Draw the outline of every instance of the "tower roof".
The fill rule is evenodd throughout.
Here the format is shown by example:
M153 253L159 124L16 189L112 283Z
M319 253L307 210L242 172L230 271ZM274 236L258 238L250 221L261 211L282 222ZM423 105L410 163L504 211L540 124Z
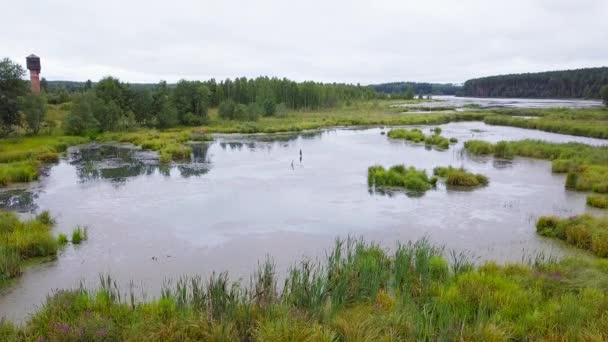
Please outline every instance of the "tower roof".
M40 58L38 56L34 54L30 54L30 55L26 57L28 58Z

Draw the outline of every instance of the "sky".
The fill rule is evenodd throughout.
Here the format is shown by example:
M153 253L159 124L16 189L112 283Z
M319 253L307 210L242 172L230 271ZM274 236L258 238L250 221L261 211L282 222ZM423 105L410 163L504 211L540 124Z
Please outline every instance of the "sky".
M52 0L2 0L0 26L0 58L7 57L24 65L26 56L33 52L41 57L42 76L50 80L96 80L109 74L131 83L167 81L219 79L266 75L293 79L367 84L398 81L415 81L461 83L471 78L500 74L604 66L608 66L608 0L383 0L363 1L215 0L178 0L148 1L110 0L98 1Z

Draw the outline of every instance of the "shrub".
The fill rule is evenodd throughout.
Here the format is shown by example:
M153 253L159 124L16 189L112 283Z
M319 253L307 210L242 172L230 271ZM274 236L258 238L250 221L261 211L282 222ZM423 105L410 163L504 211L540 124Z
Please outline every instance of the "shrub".
M233 100L229 99L221 102L219 105L218 111L220 118L227 119L234 119L234 116L236 108L236 104Z

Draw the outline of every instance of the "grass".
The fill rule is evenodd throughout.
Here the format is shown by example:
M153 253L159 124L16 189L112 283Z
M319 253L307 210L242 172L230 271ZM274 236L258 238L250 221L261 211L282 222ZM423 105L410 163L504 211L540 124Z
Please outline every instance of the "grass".
M543 141L531 140L512 141L510 142L502 141L495 144L476 140L465 141L465 149L470 153L476 155L491 155L502 158L512 158L516 156L544 159L552 161L552 171L556 173L567 173L566 188L579 191L593 191L599 193L608 193L608 146L593 146L577 143L552 143Z
M608 218L597 218L590 215L580 215L563 219L558 217L550 216L546 216L539 218L536 225L537 231L540 235L564 240L568 243L580 248L592 251L596 255L600 257L608 257Z
M4 282L19 275L25 261L29 259L44 257L51 257L56 255L58 248L58 241L52 236L51 229L55 222L48 212L43 212L33 219L27 220L20 220L15 213L8 212L0 212L0 286Z
M40 167L46 163L56 163L59 158L59 153L64 152L68 146L85 143L88 139L80 137L54 136L36 136L32 137L24 137L5 139L0 140L0 186L5 186L14 183L24 183L38 180Z
M413 167L408 168L403 165L397 165L393 166L387 170L382 166L376 165L368 168L368 184L370 187L383 188L389 188L393 187L398 188L403 188L412 191L422 193L429 190L435 186L437 179L433 177L429 178L424 170L418 170Z
M586 201L587 205L598 208L604 209L608 208L608 196L602 195L590 194L592 195L588 195Z
M164 288L159 298L146 302L137 302L133 293L121 293L119 285L109 277L102 276L100 290L90 291L83 289L58 291L20 328L8 322L0 323L0 332L6 341L36 340L137 341L230 340L253 341L342 341L545 340L607 340L608 333L608 260L591 259L539 260L534 262L501 265L491 262L476 266L455 253L449 262L444 251L423 240L416 243L400 244L390 252L373 243L349 239L339 240L324 260L316 261L305 259L290 268L279 290L275 267L270 260L260 264L249 286L230 281L226 273L214 274L205 280L198 277L185 277Z
M497 115L489 115L484 118L484 122L491 125L498 125L540 130L550 132L580 136L608 139L608 110L596 108L584 109L577 109L557 108L555 109L512 109L496 111ZM531 116L536 118L531 120L517 117L518 116Z
M71 240L72 244L79 244L88 239L88 231L86 227L82 227L78 226L73 230Z
M467 171L463 168L454 168L451 166L446 167L436 167L433 171L434 175L440 177L445 178L446 184L450 186L469 187L475 187L488 185L489 181L487 177L481 174L477 174L471 173Z
M425 135L419 128L407 129L402 128L390 130L387 135L390 139L401 139L417 143L424 142L428 146L435 146L442 149L448 149L450 144L450 140L440 135L442 130L438 127L431 130L432 134L430 135Z

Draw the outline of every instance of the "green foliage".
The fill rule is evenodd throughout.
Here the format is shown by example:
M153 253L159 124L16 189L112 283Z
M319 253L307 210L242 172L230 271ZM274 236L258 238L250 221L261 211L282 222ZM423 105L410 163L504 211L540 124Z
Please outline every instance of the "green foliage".
M207 121L207 114L210 98L210 94L209 90L202 82L196 81L192 81L180 80L173 91L173 98L180 123L191 125L200 125Z
M403 165L396 165L387 170L383 166L376 165L368 168L368 184L370 187L374 186L379 188L388 187L396 187L418 192L424 192L434 187L437 179L429 178L424 170L418 170L413 167L407 168Z
M27 124L28 128L32 133L36 134L40 131L42 124L45 120L47 109L47 99L44 94L40 94L28 93L28 94L20 98L20 109L24 114L25 120Z
M0 212L0 286L6 280L15 277L21 273L21 267L24 261L31 258L52 256L56 255L58 245L56 240L52 237L51 230L54 221L48 212L43 212L34 219L23 221L18 218L16 214L9 212Z
M264 115L269 116L274 115L276 111L276 106L275 101L271 98L267 98L262 101L262 106Z
M69 242L67 237L66 234L60 233L57 238L57 242L60 246L64 246L65 245Z
M443 256L443 251L424 240L397 246L392 252L359 240L336 240L335 248L327 252L324 260L317 262L306 260L291 267L280 293L276 291L277 279L273 264L268 261L260 265L249 287L230 281L226 273L213 274L205 282L199 277L184 277L163 289L161 297L144 303L134 301L120 294L119 287L110 277L101 277L101 288L94 293L83 289L56 292L21 328L0 322L0 330L14 336L22 334L28 340L198 340L293 341L510 340L576 340L583 336L591 340L605 340L608 336L608 323L605 319L608 309L608 263L604 260L568 259L560 262L543 261L532 264L513 264L501 265L491 262L476 266L466 261L447 261Z
M589 250L600 257L608 257L608 218L596 218L590 215L580 215L562 219L555 217L542 217L538 220L536 225L538 233L543 236L552 237L564 240L568 243L580 248Z
M604 85L601 89L600 92L600 96L604 104L604 105L608 107L608 85Z
M587 196L586 203L590 206L604 209L608 208L608 196L591 194Z
M436 167L433 171L434 175L440 177L445 178L446 184L451 186L470 187L486 186L489 182L487 177L481 174L474 174L467 171L463 168L454 168L451 166L446 167Z
M65 129L67 134L76 135L82 135L88 132L99 130L99 122L95 114L99 109L103 107L103 102L96 96L94 92L90 91L85 93L75 95L73 104L70 112L66 118L66 127Z
M465 82L463 89L465 96L497 97L514 98L599 98L600 88L608 82L608 67L589 68L574 70L557 71L534 73L516 74L487 77L469 80Z
M72 232L71 240L72 244L79 244L88 239L88 229L85 227L77 226Z
M7 58L0 60L0 135L5 135L13 130L14 126L18 125L20 120L18 112L19 112L19 97L27 93L26 84L22 79L25 74L25 72L19 64L13 62Z
M475 155L489 155L494 153L494 144L483 141L475 140L469 140L464 143L464 146L467 151Z
M227 100L223 101L219 104L218 112L220 117L221 118L230 120L235 118L236 104L236 102L230 99Z
M0 164L0 186L5 186L14 183L25 183L33 181L38 179L39 173L39 166L38 162L34 161L22 161L5 164Z
M426 136L421 130L416 128L410 129L394 129L389 131L387 135L389 138L396 139L402 139L418 143L423 142L428 146L436 146L442 149L448 149L450 142L447 138L440 136L441 130L438 126L436 128L432 130L432 135Z

